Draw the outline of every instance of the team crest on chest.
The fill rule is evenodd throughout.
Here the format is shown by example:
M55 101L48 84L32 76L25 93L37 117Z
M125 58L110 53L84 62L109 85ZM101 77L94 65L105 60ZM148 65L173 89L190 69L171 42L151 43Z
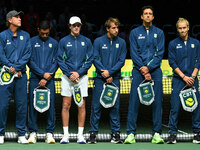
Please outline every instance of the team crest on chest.
M191 48L195 48L195 44L191 44Z
M84 46L85 46L85 42L81 42L81 45Z
M23 36L20 36L20 40L23 40L24 39Z
M116 48L119 48L119 43L117 43L116 46Z
M49 47L52 48L52 43L49 43Z

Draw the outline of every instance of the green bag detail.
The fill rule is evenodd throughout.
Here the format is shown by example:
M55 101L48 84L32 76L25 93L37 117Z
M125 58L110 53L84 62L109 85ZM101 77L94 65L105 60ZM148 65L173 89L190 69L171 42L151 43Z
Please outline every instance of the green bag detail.
M141 104L147 105L147 106L152 104L154 101L155 96L153 88L154 83L153 80L145 82L147 81L145 79L139 86L138 88L137 88L140 101Z
M196 92L196 90L194 86L186 89L186 85L180 92L179 96L181 101L182 106L185 111L192 112L197 108L198 104L195 92Z
M1 69L0 74L0 85L6 85L12 83L15 77L18 77L18 74L17 73L13 74L10 70L10 68L4 65Z
M118 97L119 89L113 82L112 85L106 83L102 86L104 86L104 88L102 92L100 97L100 101L101 105L105 108L109 108L114 106L117 98Z
M81 92L81 85L79 85L75 84L72 89L73 93L74 101L78 107L81 107L83 103L83 98Z
M34 107L38 112L42 113L48 110L50 106L50 89L49 89L45 87L38 87L36 88L35 88L33 92L34 96L33 104L34 102Z

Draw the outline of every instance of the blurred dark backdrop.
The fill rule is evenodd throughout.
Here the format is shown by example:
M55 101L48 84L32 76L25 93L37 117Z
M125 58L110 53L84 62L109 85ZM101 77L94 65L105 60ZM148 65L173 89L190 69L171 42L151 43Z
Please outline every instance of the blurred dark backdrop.
M31 37L37 35L37 26L41 20L46 19L50 21L51 27L51 36L59 41L62 37L69 33L67 25L70 16L75 15L79 16L82 20L83 24L81 33L90 38L93 42L96 37L100 36L105 33L104 30L103 25L105 21L108 17L116 17L120 20L121 24L120 29L120 37L126 39L128 51L129 49L129 43L128 39L130 30L136 27L142 23L140 16L141 12L140 10L142 6L147 5L152 5L154 8L154 14L155 18L153 22L156 26L164 30L166 41L166 52L164 58L167 58L167 48L169 41L176 37L176 31L175 24L179 17L183 17L189 20L190 24L190 35L200 40L200 21L198 18L198 10L199 8L198 1L190 0L117 0L119 1L113 0L0 0L0 31L5 30L5 17L7 12L14 9L18 11L22 10L25 14L22 20L22 28L30 33ZM130 58L129 53L128 53L126 58Z

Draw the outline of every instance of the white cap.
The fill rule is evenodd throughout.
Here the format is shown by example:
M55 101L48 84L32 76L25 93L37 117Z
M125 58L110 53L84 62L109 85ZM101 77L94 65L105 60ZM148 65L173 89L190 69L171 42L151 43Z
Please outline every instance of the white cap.
M78 23L82 24L81 21L81 19L79 17L75 16L74 16L70 18L69 23L69 24L74 25L72 24Z

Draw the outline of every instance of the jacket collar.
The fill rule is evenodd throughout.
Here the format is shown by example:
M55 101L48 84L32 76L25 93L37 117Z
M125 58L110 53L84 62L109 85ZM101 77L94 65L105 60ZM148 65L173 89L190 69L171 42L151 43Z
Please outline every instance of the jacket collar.
M9 27L7 30L9 34L13 37L13 31L9 30L11 29ZM17 31L17 36L19 36L20 30L19 28Z
M104 36L108 41L111 41L109 37L107 36L107 32ZM117 35L116 37L114 37L112 41L116 41L118 37Z
M79 39L81 36L81 34L80 34L75 38L75 35L74 37L71 33L69 34L70 38L76 40L74 39Z
M149 31L151 31L154 27L154 25L150 25L152 26L149 26ZM144 25L142 24L143 29L146 31L146 29Z

